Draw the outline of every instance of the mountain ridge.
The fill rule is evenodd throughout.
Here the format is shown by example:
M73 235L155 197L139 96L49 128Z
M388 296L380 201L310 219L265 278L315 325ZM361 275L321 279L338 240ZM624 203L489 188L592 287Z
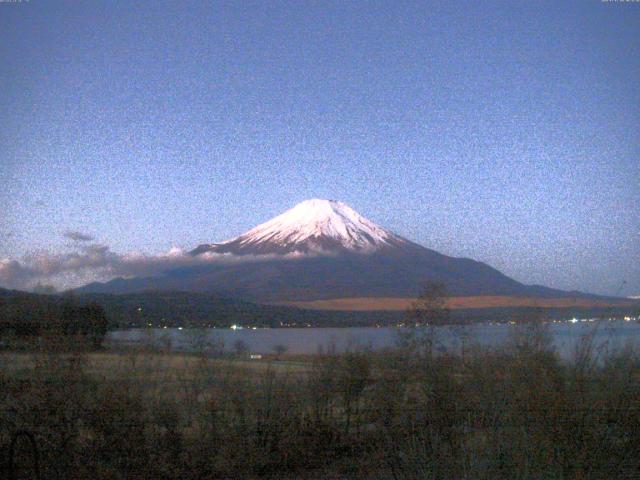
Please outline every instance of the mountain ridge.
M522 284L485 263L471 259L447 256L406 239L368 220L343 203L332 200L311 199L303 202L235 238L219 243L203 244L188 253L191 257L203 260L201 264L172 269L157 277L117 279L104 283L95 283L79 288L79 292L129 293L150 290L206 292L241 298L260 303L319 300L354 297L416 297L427 282L436 281L444 283L450 295L459 296L492 295L544 297L596 296L580 292L568 292L542 286ZM237 260L233 262L217 261L229 258Z

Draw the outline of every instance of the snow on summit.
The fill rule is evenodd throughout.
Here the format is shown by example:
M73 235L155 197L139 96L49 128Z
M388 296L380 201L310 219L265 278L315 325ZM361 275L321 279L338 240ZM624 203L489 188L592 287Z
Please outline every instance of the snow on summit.
M364 218L346 204L334 200L312 199L302 202L280 215L250 230L237 238L218 244L202 245L193 251L195 255L206 252L232 253L241 255L246 254L303 254L307 253L328 254L345 252L370 253L387 247L403 245L406 240Z
M330 200L312 199L303 202L277 217L256 227L243 235L245 242L249 243L267 240L273 241L283 244L295 244L319 238L332 238L348 249L374 249L378 246L386 243L388 238L394 235L359 215L344 203Z

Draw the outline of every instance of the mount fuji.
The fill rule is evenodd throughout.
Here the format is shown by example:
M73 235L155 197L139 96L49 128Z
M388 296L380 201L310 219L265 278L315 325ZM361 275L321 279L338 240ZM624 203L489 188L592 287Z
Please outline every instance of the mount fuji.
M298 204L291 209L235 238L220 243L202 244L188 253L194 260L203 260L193 265L172 269L159 276L146 278L116 279L106 283L93 283L81 288L79 292L128 293L152 290L208 292L260 302L291 302L363 297L415 297L429 280L443 282L451 296L522 296L542 298L588 296L577 292L566 292L539 286L522 284L486 264L466 258L456 258L444 255L410 241L366 219L344 203L331 200L311 199Z

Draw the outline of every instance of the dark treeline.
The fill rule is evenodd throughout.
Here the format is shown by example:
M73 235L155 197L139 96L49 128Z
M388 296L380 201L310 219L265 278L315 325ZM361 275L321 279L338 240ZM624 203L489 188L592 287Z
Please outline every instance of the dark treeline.
M314 326L327 327L394 325L403 319L403 312L340 312L309 310L288 307L256 304L237 299L230 299L214 295L185 292L153 292L117 295L107 294L75 294L43 295L0 289L0 320L10 318L12 322L19 322L21 317L26 323L37 320L45 324L53 319L62 304L70 302L77 305L101 305L109 321L108 329L121 329L152 326L183 327L216 327L227 328L235 324L277 328Z
M14 338L26 340L44 337L56 337L61 338L68 337L81 338L88 341L89 345L94 348L99 347L108 330L109 324L104 308L96 302L83 302L71 296L40 295L21 292L5 292L0 295L0 338Z
M63 302L72 302L78 305L98 304L102 307L109 321L108 329L117 329L155 327L214 327L227 328L233 324L249 326L278 328L283 327L344 327L396 325L407 320L405 311L378 311L372 312L307 310L289 307L256 304L238 299L229 299L210 294L179 292L153 292L118 295L105 294L59 295L39 295L0 289L0 323L7 318L12 318L15 323L21 315L26 322L28 318L40 318L58 308ZM488 321L500 322L519 321L539 314L540 308L526 307L522 308L496 308L453 310L448 314L451 323L468 323ZM565 319L575 317L599 317L620 316L639 313L626 308L557 308L544 310L545 317L549 319Z
M221 297L211 294L184 292L149 292L123 295L97 294L85 294L78 296L85 301L93 301L103 305L114 326L120 328L155 326L180 327L216 327L227 328L234 324L239 325L276 328L283 327L304 327L308 325L326 327L386 325L393 325L402 319L403 312L339 312L308 310L282 306L256 304L242 300Z
M84 302L96 302L104 307L113 328L125 328L155 326L180 327L217 327L226 328L234 324L249 326L278 328L283 327L347 327L392 326L406 321L406 311L334 311L310 310L282 306L257 304L239 299L221 297L213 294L186 292L148 292L122 295L100 294L88 294L78 295L78 299ZM449 315L451 323L469 323L489 321L503 322L518 321L539 314L541 309L536 307L519 307L515 308L496 308L452 310ZM598 317L621 316L638 313L636 309L626 308L565 308L545 309L545 317L551 319L565 319L575 317Z

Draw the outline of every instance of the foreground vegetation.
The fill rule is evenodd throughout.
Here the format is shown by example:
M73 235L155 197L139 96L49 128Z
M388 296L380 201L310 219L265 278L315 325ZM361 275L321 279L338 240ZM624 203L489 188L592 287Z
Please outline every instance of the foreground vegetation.
M223 359L145 351L89 352L86 340L67 336L44 338L35 351L0 353L0 445L4 478L33 478L37 470L41 479L93 478L249 478L528 479L637 478L640 472L640 357L633 349L606 354L593 350L593 338L585 337L572 363L562 363L550 346L543 324L515 328L513 336L501 350L478 350L470 342L463 354L433 353L438 342L434 329L406 338L403 348L385 353L360 352L301 358L290 361L251 361L240 357Z

